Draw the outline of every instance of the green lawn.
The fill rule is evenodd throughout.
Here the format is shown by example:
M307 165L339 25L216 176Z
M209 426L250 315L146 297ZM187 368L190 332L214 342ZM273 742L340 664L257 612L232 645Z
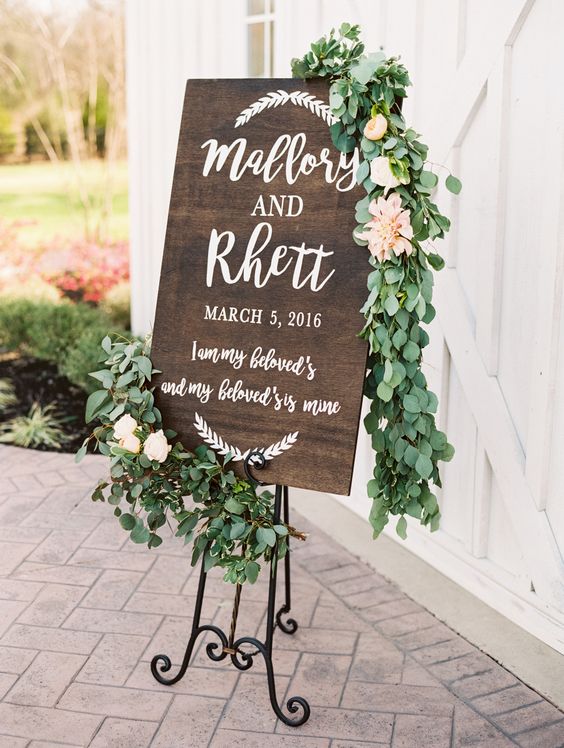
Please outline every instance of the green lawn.
M35 162L30 164L12 165L0 165L0 218L9 221L18 220L33 221L32 225L23 227L18 233L23 243L31 246L58 236L83 237L85 230L84 214L80 203L72 164L67 162L56 165L45 162ZM123 160L115 166L113 208L109 227L111 239L126 239L128 234L127 163ZM98 160L92 160L83 165L85 184L94 206L92 225L97 225L105 187L105 164Z

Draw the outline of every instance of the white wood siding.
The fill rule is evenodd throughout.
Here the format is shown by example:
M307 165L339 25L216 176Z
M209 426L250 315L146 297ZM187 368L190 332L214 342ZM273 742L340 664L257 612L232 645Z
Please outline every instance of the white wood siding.
M405 0L401 3L384 0L277 0L274 75L288 75L290 57L302 54L310 41L344 20L362 23L368 48L401 55L415 81L406 108L407 118L431 146L431 160L449 165L463 180L463 191L458 199L441 190L436 198L453 220L453 231L442 247L449 267L438 275L435 296L438 313L425 359L429 382L441 399L440 421L458 450L454 461L444 468L442 529L431 535L410 523L408 547L486 602L560 651L564 651L564 496L562 470L564 459L564 301L563 297L564 161L564 99L560 94L564 57L559 31L564 27L564 4L555 0ZM149 330L153 312L184 82L187 77L241 76L246 72L245 2L128 0L128 63L134 323L137 330ZM370 509L364 488L373 462L367 438L359 440L353 495L342 501L365 517Z

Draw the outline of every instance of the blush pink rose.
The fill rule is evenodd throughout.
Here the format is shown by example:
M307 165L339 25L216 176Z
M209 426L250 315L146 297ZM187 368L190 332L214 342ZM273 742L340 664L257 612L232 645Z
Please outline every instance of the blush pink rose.
M139 453L141 444L139 438L133 434L128 434L119 440L119 446L128 451L135 454Z
M369 120L365 126L363 134L369 140L377 141L381 139L387 131L388 127L388 123L383 114L378 114Z

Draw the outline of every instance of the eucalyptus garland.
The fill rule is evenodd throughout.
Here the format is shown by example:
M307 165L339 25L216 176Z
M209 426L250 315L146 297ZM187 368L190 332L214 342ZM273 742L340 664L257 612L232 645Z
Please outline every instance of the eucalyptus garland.
M313 44L304 58L292 60L292 74L300 78L327 78L330 84L330 107L338 121L330 127L333 143L340 152L349 153L357 149L361 159L356 178L367 194L356 203L357 227L353 233L355 243L369 247L372 270L368 275L368 297L361 311L366 320L360 335L369 343L369 362L364 392L372 402L364 422L376 454L373 477L368 484L368 495L373 499L370 520L376 538L393 515L399 516L396 529L401 538L406 538L406 514L435 530L439 526L440 512L431 484L441 487L438 462L450 460L455 452L444 433L436 428L437 396L429 390L422 369L422 352L430 338L421 325L430 323L436 314L432 304L433 270L441 270L445 261L429 247L432 240L444 237L451 224L430 199L439 177L426 165L428 149L413 129L407 127L400 107L410 83L409 74L397 57L386 58L382 52L365 55L359 26L346 24ZM454 194L460 193L461 182L449 173L445 185Z
M110 481L101 482L92 493L93 501L105 501L114 506L114 514L132 541L153 548L163 543L158 531L167 523L186 544L193 541L192 566L203 556L206 571L217 565L225 570L224 581L235 583L255 582L263 564L285 556L288 534L303 540L305 536L289 525L274 522L272 493L266 490L259 493L249 481L240 479L228 467L231 458L229 454L220 460L206 445L201 445L192 452L185 449L180 442L168 443L177 435L172 429L163 430L162 415L156 406L150 383L155 370L150 359L150 340L113 340L107 335L101 343L103 368L89 375L100 382L100 388L89 396L86 408L86 422L99 422L77 453L77 462L84 457L92 440L95 450L110 457Z

